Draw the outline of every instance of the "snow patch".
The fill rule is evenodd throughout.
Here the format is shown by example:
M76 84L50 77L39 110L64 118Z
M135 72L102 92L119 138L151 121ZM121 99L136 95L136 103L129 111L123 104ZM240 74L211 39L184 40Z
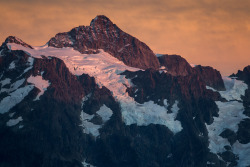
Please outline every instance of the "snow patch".
M91 97L92 93L89 93L89 94L83 97L82 99L82 103L81 107L83 107L84 103Z
M100 110L96 112L101 118L102 118L103 122L107 122L109 120L113 113L112 110L105 105L103 105L100 109Z
M173 113L167 113L167 105L165 106L160 106L156 104L152 101L146 102L142 104L139 104L135 102L131 102L127 103L125 101L121 102L122 112L123 119L126 124L127 125L136 124L140 126L146 126L150 124L159 124L164 125L170 129L175 134L181 131L182 129L181 123L177 120L175 120L176 118L177 111ZM166 100L165 103L166 105Z
M198 65L192 64L189 65L193 68L197 66Z
M1 54L3 53L2 52L3 50L4 49L0 50L0 57L5 56Z
M11 83L10 81L12 80L9 78L7 78L3 80L1 81L0 82L2 88L4 86Z
M95 115L90 115L82 111L80 117L80 118L83 124L79 125L83 127L83 132L87 134L91 134L95 137L99 136L100 135L99 130L102 126L103 125L97 125L89 121L94 118ZM105 105L103 105L100 109L100 110L95 113L100 116L102 118L103 122L104 123L108 121L112 115L113 114L112 110Z
M171 111L175 114L175 118L177 116L179 109L178 105L178 101L176 100L171 109Z
M33 77L35 76L31 76L27 79L27 83L28 82L32 84L40 90L40 91L37 96L34 100L34 101L39 100L40 96L44 94L44 92L48 89L46 88L50 86L50 82L46 80L43 79L42 76L37 76Z
M5 124L8 126L15 126L16 125L23 120L22 117L18 117L17 119L11 119Z
M156 57L160 57L164 55L162 54L156 54L155 53Z
M30 66L26 68L23 72L18 78L20 77L27 72L33 68L34 58L33 57L29 57L28 60L27 66L28 65Z
M117 51L119 52L123 51L126 47L130 46L130 44L125 44L127 45L123 45L125 46L121 48Z
M23 128L24 126L23 125L19 125L19 129Z
M86 160L83 162L82 163L83 167L96 167L86 162Z
M27 86L20 88L9 94L9 96L5 97L0 103L0 113L3 114L7 112L12 108L23 100L34 87L33 85L27 85Z
M159 69L160 74L164 72L165 73L167 73L166 67L165 66L161 66Z
M12 84L11 84L10 88L4 88L0 90L0 93L5 92L9 93L15 91L17 89L24 83L25 79L20 79L22 80L19 80L15 82Z
M10 113L9 116L11 119L13 117L15 113Z
M15 68L15 62L13 62L15 61L11 62L10 66L9 64L9 69L11 70Z
M93 124L92 122L88 122L94 117L94 115L90 115L82 111L80 117L80 118L82 122L82 123L83 124L79 125L83 127L83 132L87 134L91 134L95 137L99 136L99 129L102 127L99 125Z
M31 67L32 66L34 62L34 58L33 57L29 57L28 59L28 63Z

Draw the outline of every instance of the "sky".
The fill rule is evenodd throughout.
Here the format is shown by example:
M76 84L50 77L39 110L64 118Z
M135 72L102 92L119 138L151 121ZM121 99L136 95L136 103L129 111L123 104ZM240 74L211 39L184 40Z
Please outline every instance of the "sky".
M162 54L177 54L182 56L190 63L194 64L214 67L224 75L229 75L243 69L245 66L250 65L250 0L69 0L0 0L0 44L9 36L13 35L18 37L27 43L33 46L40 46L48 42L51 37L60 32L66 32L80 25L89 25L91 20L98 15L105 15L108 17L124 31L134 36L148 45L155 53Z

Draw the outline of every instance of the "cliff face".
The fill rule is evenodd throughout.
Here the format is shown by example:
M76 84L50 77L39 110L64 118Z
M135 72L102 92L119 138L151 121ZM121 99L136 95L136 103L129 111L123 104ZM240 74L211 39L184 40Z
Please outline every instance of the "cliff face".
M194 67L195 70L201 77L206 84L206 85L211 87L217 90L221 91L225 90L225 86L222 79L220 72L215 69L211 68L213 67L206 66L202 66L198 65L199 66Z
M225 86L221 76L220 72L213 68L208 66L204 66L198 65L192 68L188 62L185 59L178 55L161 55L157 57L159 61L161 66L164 66L166 71L170 74L174 76L183 76L192 75L196 74L200 76L201 80L202 79L206 86L208 86L220 91L224 91L225 90Z
M162 55L157 57L160 63L160 65L166 67L167 72L171 74L171 75L178 76L178 75L185 76L190 74L193 73L193 70L189 63L183 58L181 56L177 55Z
M192 68L186 60L176 55L163 55L157 58L147 46L133 37L123 32L105 16L98 16L92 21L90 26L74 28L70 32L58 34L48 42L48 46L38 47L33 47L15 37L8 37L0 48L0 137L0 166L10 167L21 166L39 166L43 167L56 166L69 167L73 166L122 167L203 167L246 166L250 164L247 157L249 150L249 131L250 103L249 82L250 70L249 66L234 75L238 80L228 78L223 81L219 72L212 68L199 66ZM158 69L160 65L166 67ZM221 91L226 87L226 91Z

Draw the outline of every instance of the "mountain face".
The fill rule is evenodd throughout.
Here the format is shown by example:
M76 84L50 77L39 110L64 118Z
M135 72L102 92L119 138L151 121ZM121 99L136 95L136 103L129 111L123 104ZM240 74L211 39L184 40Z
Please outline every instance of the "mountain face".
M113 24L111 20L105 16L98 16L90 22L90 26L80 26L73 29L69 32L61 33L58 34L48 42L49 46L61 48L64 47L72 47L77 50L81 53L95 53L99 49L103 49L104 51L109 53L115 57L119 60L124 62L126 65L143 69L152 68L156 69L159 68L159 63L157 59L151 49L145 44L134 37L124 32L118 27L114 24Z
M250 166L249 156L250 152L250 70L249 66L228 77L222 77L218 71L210 67L197 66L193 67L183 58L177 55L154 55L148 46L137 39L122 31L105 16L98 16L91 21L90 26L81 26L73 29L69 32L56 34L44 47L34 47L13 36L7 38L0 48L0 166L6 167L35 166L46 167L50 166L71 167L160 167L221 167L232 166L245 167Z

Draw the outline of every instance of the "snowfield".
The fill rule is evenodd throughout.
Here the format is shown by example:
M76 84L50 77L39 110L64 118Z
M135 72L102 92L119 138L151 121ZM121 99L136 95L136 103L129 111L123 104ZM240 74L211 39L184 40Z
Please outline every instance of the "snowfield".
M231 100L235 100L242 101L241 96L244 96L245 94L245 90L249 88L248 87L243 81L237 80L235 78L223 77L223 80L225 85L226 91L218 91L222 97L229 101ZM216 90L208 86L205 87L208 89L212 89L210 90L216 91Z
M49 57L56 57L63 60L71 72L76 75L80 75L84 73L89 75L95 78L97 83L100 87L104 86L108 88L113 94L116 100L120 103L122 112L122 118L126 125L136 124L140 126L146 126L150 124L159 124L164 125L170 129L174 133L180 132L182 129L181 123L177 120L175 120L177 111L173 113L167 113L166 106L160 106L151 101L141 104L137 103L132 97L130 97L126 91L127 87L131 87L132 85L129 79L127 79L122 75L118 75L125 70L134 71L142 70L140 69L127 66L121 61L112 56L100 49L98 54L82 54L72 48L60 48L48 47L47 45L40 47L34 47L34 49L27 48L17 44L13 43L7 43L9 49L14 50L23 50L33 57L36 58L41 58L41 55ZM88 126L98 128L88 122L85 122ZM92 131L96 136L98 131ZM174 110L178 110L176 106ZM87 133L91 132L91 130L86 132Z
M208 130L209 142L209 148L211 152L216 154L226 151L224 147L225 145L231 146L228 140L220 136L219 135L226 129L230 129L236 133L238 130L238 125L244 118L250 118L243 114L244 108L241 97L245 95L245 90L249 88L244 82L234 79L227 77L223 77L223 80L227 91L218 91L222 97L229 101L227 102L223 102L217 101L216 103L219 109L219 117L214 117L214 122L210 125L206 125ZM250 165L250 157L249 159L250 151L250 143L246 144L242 144L237 140L232 146L233 153L239 156L238 167L245 167ZM207 86L207 89L212 89L210 90L217 91L212 88Z

